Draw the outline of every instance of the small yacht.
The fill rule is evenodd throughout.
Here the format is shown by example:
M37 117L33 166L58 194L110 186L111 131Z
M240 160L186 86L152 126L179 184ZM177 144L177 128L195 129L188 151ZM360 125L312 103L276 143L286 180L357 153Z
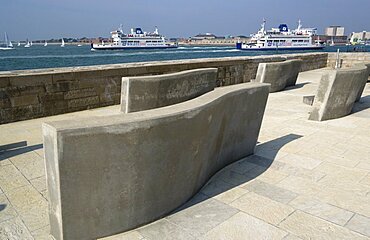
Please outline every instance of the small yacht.
M61 47L65 47L65 43L63 38L62 37L62 42Z
M21 44L19 41L17 45L18 47L22 45Z
M330 46L335 46L334 40L332 36Z
M44 45L46 48L47 44L48 46L47 41L45 41Z
M31 43L28 41L28 38L24 47L27 48L31 47Z
M6 31L4 34L4 41L2 42L0 42L0 50L9 50L14 49L13 45L10 40L9 41Z
M317 33L317 28L302 28L301 21L298 22L298 27L294 30L290 30L286 24L280 24L278 28L273 28L270 30L266 30L265 27L266 22L264 19L261 28L257 33L253 34L250 42L246 43L239 42L236 44L236 48L242 50L258 51L285 50L312 50L323 49L323 46L319 44L315 44L312 39Z

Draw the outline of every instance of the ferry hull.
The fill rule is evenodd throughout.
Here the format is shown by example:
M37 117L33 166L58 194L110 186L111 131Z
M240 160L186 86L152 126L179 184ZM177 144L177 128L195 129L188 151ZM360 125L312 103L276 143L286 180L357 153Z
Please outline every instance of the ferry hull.
M306 50L321 50L325 47L323 46L302 47L277 47L270 48L272 47L262 48L244 48L240 45L237 45L236 48L240 50L247 51L283 51L281 50L288 51Z
M15 48L11 47L0 47L0 50L12 50Z
M140 50L157 49L165 49L174 48L178 48L178 46L177 45L171 46L151 46L137 47L119 46L111 46L107 45L103 46L95 45L92 44L91 46L91 50L127 50L135 50L142 49Z

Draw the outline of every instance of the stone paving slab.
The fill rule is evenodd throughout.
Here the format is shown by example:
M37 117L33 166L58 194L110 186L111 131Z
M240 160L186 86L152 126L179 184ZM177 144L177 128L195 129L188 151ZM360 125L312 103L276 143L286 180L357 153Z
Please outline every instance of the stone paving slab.
M104 238L111 240L197 239L202 240L223 239L370 239L370 91L370 86L368 82L362 99L354 106L354 113L343 118L322 122L307 121L311 107L302 103L303 96L315 93L322 73L329 70L322 69L301 73L296 86L281 92L270 94L255 154L225 168L214 176L199 193L183 206L168 216L153 223L131 231ZM50 239L47 211L47 192L43 158L41 124L46 121L119 114L119 106L109 107L0 125L0 239L32 239L41 240Z
M280 224L279 226L283 229L296 235L304 239L346 239L350 240L359 239L369 239L365 236L361 235L346 228L333 224L321 219L297 210Z
M355 215L353 218L350 219L346 226L350 229L357 232L367 236L370 237L370 218L356 214Z

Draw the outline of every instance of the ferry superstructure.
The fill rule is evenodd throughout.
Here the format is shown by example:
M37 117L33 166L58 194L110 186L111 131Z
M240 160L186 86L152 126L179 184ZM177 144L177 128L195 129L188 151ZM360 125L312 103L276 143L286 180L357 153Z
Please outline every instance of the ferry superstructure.
M119 29L111 32L112 38L112 43L106 43L102 42L101 44L91 44L91 50L114 50L137 49L156 49L177 48L178 44L175 42L171 42L167 41L165 37L158 32L158 28L155 28L155 31L152 33L143 32L141 28L130 29L132 30L129 34L125 34L122 29L122 24Z
M250 42L246 43L239 42L236 44L236 48L242 50L258 51L285 50L317 50L325 48L319 44L314 44L312 37L317 34L317 28L302 28L301 21L299 20L297 29L291 31L286 24L282 24L277 28L273 28L270 30L266 30L265 27L266 21L264 20L259 31L252 35Z

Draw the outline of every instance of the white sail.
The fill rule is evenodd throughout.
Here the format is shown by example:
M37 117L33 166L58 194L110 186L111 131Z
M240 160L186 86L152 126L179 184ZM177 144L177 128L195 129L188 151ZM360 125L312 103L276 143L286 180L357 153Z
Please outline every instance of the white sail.
M47 43L47 41L45 41L44 46L45 46L49 45Z
M64 39L62 37L62 42L61 47L64 47L65 45Z
M17 46L21 46L21 44L22 43L18 42Z
M333 38L332 36L330 46L335 46L335 44Z
M4 34L4 42L2 43L0 43L0 50L8 50L13 49L13 45L10 40L9 42L9 40L6 31Z
M29 48L31 45L28 39L26 41L26 45L24 46L25 48Z
M33 44L31 40L30 45L31 47Z

